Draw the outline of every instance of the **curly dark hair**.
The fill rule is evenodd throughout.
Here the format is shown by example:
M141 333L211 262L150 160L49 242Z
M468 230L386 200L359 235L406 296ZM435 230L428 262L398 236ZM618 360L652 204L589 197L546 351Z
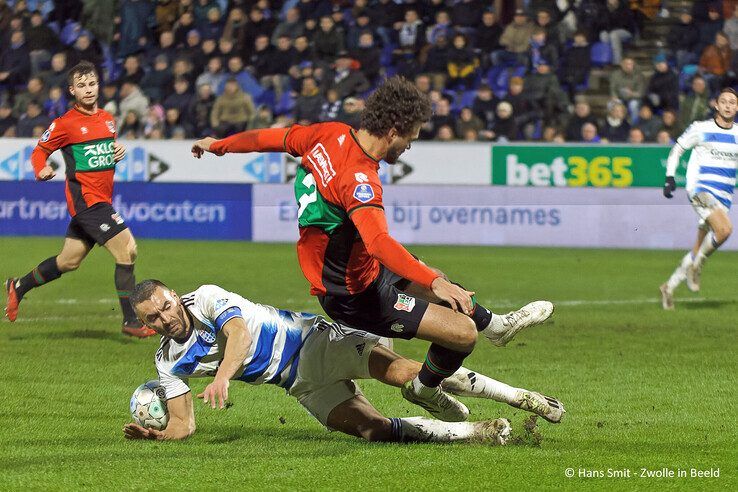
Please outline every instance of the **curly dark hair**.
M365 108L361 117L361 127L373 135L378 137L385 136L393 127L402 136L408 136L420 125L429 120L432 114L430 98L423 93L411 82L400 76L395 76L386 80L368 97Z
M86 61L81 61L76 65L69 70L67 76L68 83L70 86L74 85L74 79L79 76L93 74L97 77L98 76L96 68L94 64L90 62Z

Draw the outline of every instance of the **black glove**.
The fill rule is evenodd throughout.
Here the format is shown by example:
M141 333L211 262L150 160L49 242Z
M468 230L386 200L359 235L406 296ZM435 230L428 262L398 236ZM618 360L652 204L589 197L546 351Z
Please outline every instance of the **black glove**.
M667 176L664 184L663 191L663 195L667 198L671 199L676 188L675 177Z

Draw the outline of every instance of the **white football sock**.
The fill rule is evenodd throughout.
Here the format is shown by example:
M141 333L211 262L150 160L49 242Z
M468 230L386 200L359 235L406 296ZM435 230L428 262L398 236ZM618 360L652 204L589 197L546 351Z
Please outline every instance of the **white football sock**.
M703 240L697 253L693 261L695 266L699 268L702 267L707 257L708 257L719 247L716 243L714 233L711 231L707 233L707 234Z
M518 400L518 395L519 389L506 384L465 368L462 367L451 376L445 379L441 384L443 390L455 395L491 399L500 402L511 404Z
M402 441L444 442L463 441L475 437L477 432L472 422L444 422L439 420L423 417L411 417L399 419L401 424Z
M682 259L679 266L675 270L670 277L667 282L667 287L671 293L686 279L686 271L690 264L691 265L693 261L692 257L691 252L688 252Z
M418 395L425 397L429 397L433 395L438 389L434 387L429 387L425 385L420 381L417 375L412 381L413 391Z

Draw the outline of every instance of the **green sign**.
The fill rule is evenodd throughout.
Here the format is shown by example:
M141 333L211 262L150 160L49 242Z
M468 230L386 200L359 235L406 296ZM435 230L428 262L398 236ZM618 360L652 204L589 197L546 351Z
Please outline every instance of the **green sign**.
M600 187L662 187L664 182L667 158L671 147L651 145L636 146L632 145L617 146L605 145L494 145L492 149L492 184L513 186ZM676 176L677 183L683 185L685 181L686 164L690 153L685 153L682 157Z

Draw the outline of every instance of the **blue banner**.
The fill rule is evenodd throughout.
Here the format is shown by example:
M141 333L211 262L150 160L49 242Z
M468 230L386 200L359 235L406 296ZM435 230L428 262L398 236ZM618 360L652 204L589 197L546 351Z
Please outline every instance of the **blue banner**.
M252 240L252 189L250 184L180 184L146 183L116 183L112 205L123 217L135 236L143 238L232 240ZM66 205L63 183L57 182L0 182L0 236L20 235L63 236L70 219Z

